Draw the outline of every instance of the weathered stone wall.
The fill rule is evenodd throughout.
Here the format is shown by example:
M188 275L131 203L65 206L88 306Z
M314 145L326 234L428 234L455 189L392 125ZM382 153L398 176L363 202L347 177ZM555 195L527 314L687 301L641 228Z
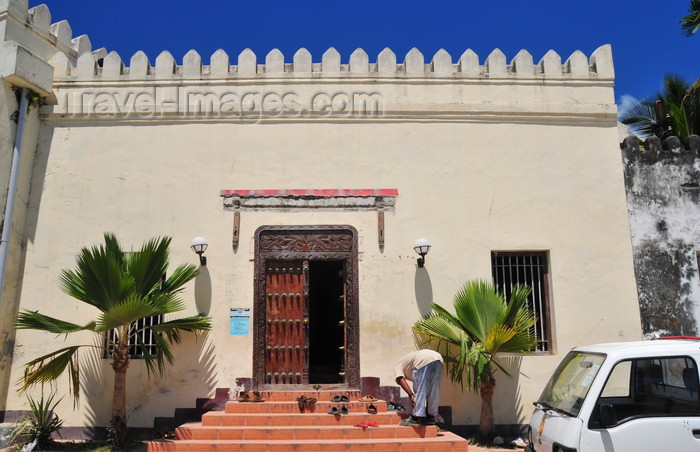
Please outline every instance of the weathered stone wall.
M698 155L700 148L700 136L691 136L683 143L676 137L671 137L662 142L656 137L648 138L642 151L636 138L630 136L622 143L622 152L635 267L643 329L646 339L666 335L698 335L700 323L700 285L698 273L698 252L700 248L700 159Z

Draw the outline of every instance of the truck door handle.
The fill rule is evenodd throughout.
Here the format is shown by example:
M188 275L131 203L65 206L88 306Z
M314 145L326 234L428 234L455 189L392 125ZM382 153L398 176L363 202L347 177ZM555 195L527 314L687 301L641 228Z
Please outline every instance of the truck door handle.
M696 438L700 439L700 429L693 429L692 432L693 436Z

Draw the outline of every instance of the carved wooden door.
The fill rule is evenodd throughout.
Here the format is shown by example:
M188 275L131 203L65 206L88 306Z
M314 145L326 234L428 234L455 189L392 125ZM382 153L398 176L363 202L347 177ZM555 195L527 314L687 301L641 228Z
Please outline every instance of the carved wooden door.
M308 384L308 272L309 266L308 261L271 260L267 262L265 274L266 307L265 362L265 379L267 384Z

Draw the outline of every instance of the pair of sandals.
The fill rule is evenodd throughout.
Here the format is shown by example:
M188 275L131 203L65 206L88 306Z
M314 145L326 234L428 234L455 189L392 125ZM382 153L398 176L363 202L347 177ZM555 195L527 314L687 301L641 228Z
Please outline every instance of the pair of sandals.
M347 415L348 411L347 407L343 406L339 408L337 407L332 407L328 410L328 414L337 415Z
M349 402L349 398L347 396L343 395L339 396L336 396L330 399L330 402L338 403L343 402Z
M406 411L405 407L401 404L393 402L388 402L387 406L387 410L390 411Z
M304 395L303 395L296 399L297 400L300 411L301 412L303 413L307 407L310 408L314 406L318 399L314 398L309 398Z
M265 402L265 400L258 391L253 391L252 397L248 392L249 391L241 391L239 394L238 399L237 397L238 402Z

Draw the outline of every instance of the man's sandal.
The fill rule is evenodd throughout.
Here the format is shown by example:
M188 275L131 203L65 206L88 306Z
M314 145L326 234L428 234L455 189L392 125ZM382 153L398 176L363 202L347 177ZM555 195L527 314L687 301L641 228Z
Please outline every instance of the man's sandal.
M260 394L258 391L253 391L253 396L252 400L249 401L253 402L265 402L265 400Z

